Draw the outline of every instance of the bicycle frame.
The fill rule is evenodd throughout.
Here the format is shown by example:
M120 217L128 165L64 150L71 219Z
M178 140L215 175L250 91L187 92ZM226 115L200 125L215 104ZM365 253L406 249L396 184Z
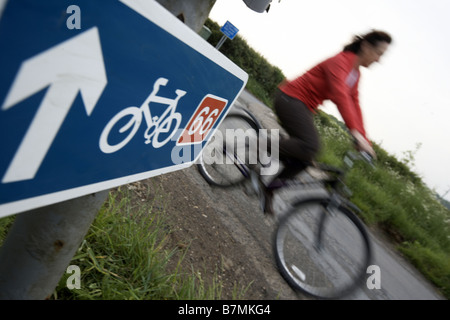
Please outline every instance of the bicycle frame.
M146 139L145 143L147 144L151 143L151 139L155 134L157 132L167 133L170 129L170 122L166 124L166 128L159 128L162 121L166 122L173 117L173 118L177 120L181 120L180 114L175 112L179 99L187 93L184 91L179 89L175 90L177 96L175 99L171 99L155 95L158 93L160 85L164 86L167 84L168 80L164 78L160 78L154 83L153 90L141 106L140 109L144 116L147 125L147 129L144 134L144 136ZM159 118L158 116L152 117L149 104L153 102L170 106L162 113L162 114ZM170 115L167 117L168 113Z

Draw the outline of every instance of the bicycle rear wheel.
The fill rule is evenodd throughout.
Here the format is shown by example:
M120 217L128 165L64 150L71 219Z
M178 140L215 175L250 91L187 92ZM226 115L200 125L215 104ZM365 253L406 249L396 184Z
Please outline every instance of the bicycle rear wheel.
M363 224L350 210L343 206L330 208L328 206L329 200L312 199L298 202L291 211L282 218L275 234L274 249L277 265L281 274L292 288L316 298L329 299L341 298L351 293L364 279L371 260L371 246L369 237Z
M237 114L231 114L225 118L214 135L204 148L201 155L197 166L200 173L209 184L222 187L228 187L236 185L240 183L249 177L249 164L257 164L258 125L251 119L243 115Z

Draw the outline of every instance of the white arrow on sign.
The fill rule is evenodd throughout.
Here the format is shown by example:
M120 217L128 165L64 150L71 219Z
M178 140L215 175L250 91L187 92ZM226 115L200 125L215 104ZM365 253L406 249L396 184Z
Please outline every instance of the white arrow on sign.
M107 83L107 79L104 64L98 29L94 27L23 62L2 107L3 111L7 110L21 101L50 85L44 98L2 180L5 183L33 179L68 113L79 91L80 91L88 115L91 114Z

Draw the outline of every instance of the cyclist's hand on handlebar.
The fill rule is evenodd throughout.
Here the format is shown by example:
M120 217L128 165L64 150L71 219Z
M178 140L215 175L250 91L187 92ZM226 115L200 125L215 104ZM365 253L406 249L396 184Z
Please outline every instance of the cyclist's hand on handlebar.
M364 152L368 154L372 159L376 160L376 154L369 142L366 140L362 134L355 130L352 130L351 133L353 136L355 140L355 146L358 151Z

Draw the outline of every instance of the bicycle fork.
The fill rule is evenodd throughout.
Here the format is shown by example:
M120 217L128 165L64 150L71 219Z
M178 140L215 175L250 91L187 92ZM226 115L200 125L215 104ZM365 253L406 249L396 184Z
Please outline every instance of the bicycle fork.
M326 220L335 215L334 210L341 205L343 200L337 193L333 193L330 198L329 202L323 205L323 209L321 210L321 214L317 232L316 231L317 237L315 243L315 249L320 252L324 246L324 241L323 237L324 231Z

